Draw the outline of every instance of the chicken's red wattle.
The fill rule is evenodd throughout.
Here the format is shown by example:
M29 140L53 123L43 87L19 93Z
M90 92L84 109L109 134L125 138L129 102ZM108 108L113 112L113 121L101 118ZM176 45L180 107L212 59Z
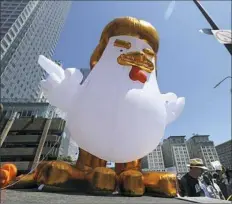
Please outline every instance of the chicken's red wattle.
M130 79L134 81L140 81L141 83L145 83L147 80L147 76L145 71L140 69L139 67L134 66L133 65L129 74Z

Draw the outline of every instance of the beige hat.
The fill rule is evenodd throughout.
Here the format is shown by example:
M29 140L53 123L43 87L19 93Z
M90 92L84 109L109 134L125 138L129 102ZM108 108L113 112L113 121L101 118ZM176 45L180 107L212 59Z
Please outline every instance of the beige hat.
M208 168L204 166L202 159L196 158L192 159L190 159L190 164L186 165L189 167L200 168L206 170L208 170Z

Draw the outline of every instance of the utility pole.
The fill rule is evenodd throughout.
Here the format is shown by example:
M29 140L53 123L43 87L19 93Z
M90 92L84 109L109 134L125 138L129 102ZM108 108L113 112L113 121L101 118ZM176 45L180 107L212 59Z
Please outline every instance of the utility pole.
M207 12L200 3L199 0L193 0L193 1L196 5L202 14L210 25L213 31L214 30L220 30L219 28ZM231 55L232 55L232 44L224 44L225 48L228 50Z

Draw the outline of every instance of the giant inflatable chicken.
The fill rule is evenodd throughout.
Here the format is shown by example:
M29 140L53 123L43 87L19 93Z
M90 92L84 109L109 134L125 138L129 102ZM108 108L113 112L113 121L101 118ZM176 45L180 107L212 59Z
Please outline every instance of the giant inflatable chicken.
M35 171L27 176L18 178L23 183L35 183L62 187L71 182L71 186L75 188L80 184L81 188L85 188L82 182L87 182L85 191L93 193L112 193L117 187L123 195L134 196L142 196L145 191L155 194L162 194L166 196L176 196L176 180L175 175L169 173L153 172L141 172L141 159L155 148L163 137L166 125L174 121L181 113L185 103L184 98L179 98L173 93L161 94L157 82L157 56L159 44L159 39L157 31L150 23L130 17L116 18L106 26L102 33L99 43L93 53L90 61L91 71L86 80L81 84L83 77L79 69L69 68L64 70L60 66L43 56L40 56L38 61L42 68L46 70L49 75L47 79L41 82L43 90L51 104L59 108L67 113L67 123L69 131L80 147L79 157L75 166L59 161L50 161L39 164ZM106 167L106 161L116 162L115 171Z

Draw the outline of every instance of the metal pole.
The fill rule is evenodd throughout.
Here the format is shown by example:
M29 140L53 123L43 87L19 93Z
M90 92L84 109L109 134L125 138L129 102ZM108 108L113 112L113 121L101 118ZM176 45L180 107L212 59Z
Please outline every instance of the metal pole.
M196 5L202 14L210 25L213 30L220 30L219 28L210 16L203 7L200 3L199 0L193 0L193 1ZM231 55L232 55L232 44L224 44L224 45Z
M49 130L51 125L52 119L52 117L48 117L50 118L46 119L46 121L42 134L38 147L36 152L32 166L31 170L32 168L32 170L36 168L40 160L41 155L43 151L44 145L46 141L48 133Z
M0 147L2 146L12 126L17 116L17 112L13 112L13 113L8 120L4 128L0 137Z
M231 76L228 76L226 77L217 84L213 87L215 88L218 87L222 82L229 78L232 78Z

